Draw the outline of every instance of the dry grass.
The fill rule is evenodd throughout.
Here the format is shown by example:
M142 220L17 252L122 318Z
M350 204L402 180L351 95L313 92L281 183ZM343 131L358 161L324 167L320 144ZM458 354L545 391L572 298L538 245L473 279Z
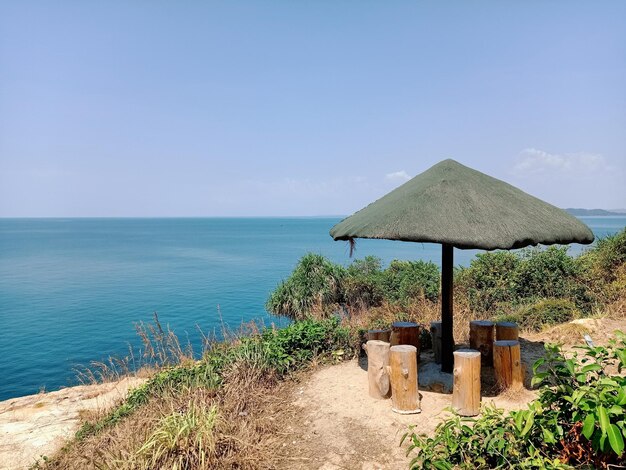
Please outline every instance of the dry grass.
M158 315L155 311L151 323L141 322L135 324L135 330L141 341L143 347L136 351L128 344L128 354L123 357L110 357L104 361L92 361L88 365L74 368L74 373L79 384L86 385L118 381L125 377L130 376L145 378L149 377L164 367L183 365L192 365L195 361L213 348L221 341L228 342L235 342L243 336L257 335L264 329L265 325L256 321L242 322L238 328L234 329L228 327L222 320L219 335L215 332L207 334L198 325L196 328L201 341L200 351L195 351L189 340L183 345L174 331L170 329L169 325L163 326L159 319ZM218 306L218 314L221 320L221 314Z
M604 313L607 317L612 318L626 318L626 291L625 291L613 301L606 305L604 309Z
M275 417L279 410L285 414L291 405L285 406L280 397L285 395L282 391L290 386L289 382L282 381L272 372L255 368L245 357L231 364L224 372L222 386L217 390L210 390L200 387L186 387L166 390L130 415L117 423L83 439L74 439L51 459L37 464L36 469L114 469L125 470L178 469L209 469L234 468L257 469L274 467L278 455L273 447L281 434ZM129 355L122 359L111 358L105 362L95 362L77 372L79 381L86 385L120 379L126 375L151 376L167 367L193 365L196 356L189 343L183 346L167 325L164 329L155 313L153 324L138 323L135 328L143 343L143 350L136 356L129 347ZM263 327L253 322L244 323L236 330L222 326L221 337L234 345L243 336L259 334ZM84 422L96 423L109 415L109 408L83 414ZM217 345L216 335L205 335L201 330L202 340L202 356Z
M39 467L47 469L87 469L100 468L126 470L135 469L229 469L234 468L257 469L274 467L279 456L275 448L280 432L275 416L290 406L285 406L281 397L286 394L282 392L290 384L278 381L276 377L249 367L242 363L236 363L226 372L224 386L216 393L200 388L173 391L153 400L116 425L81 441L73 441L51 461Z
M575 343L580 343L585 335L589 334L592 332L588 327L583 324L569 322L569 323L560 324L542 331L542 337L545 341L550 343L567 344L574 342Z
M395 321L411 321L430 326L430 321L441 321L441 302L433 302L424 298L420 298L405 306L400 307L394 304L386 303L378 307L351 311L345 321L354 330L363 329L363 330L388 327ZM470 311L469 307L465 301L459 300L454 303L454 330L455 344L468 342L469 329L468 325L470 320L478 319L474 313Z

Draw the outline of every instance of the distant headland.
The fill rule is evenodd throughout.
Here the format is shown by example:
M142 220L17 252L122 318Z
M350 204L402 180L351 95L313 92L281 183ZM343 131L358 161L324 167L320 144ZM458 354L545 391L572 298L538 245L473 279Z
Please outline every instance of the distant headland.
M566 208L565 211L575 216L626 216L626 209L612 210L611 211L602 209L594 209L572 208Z

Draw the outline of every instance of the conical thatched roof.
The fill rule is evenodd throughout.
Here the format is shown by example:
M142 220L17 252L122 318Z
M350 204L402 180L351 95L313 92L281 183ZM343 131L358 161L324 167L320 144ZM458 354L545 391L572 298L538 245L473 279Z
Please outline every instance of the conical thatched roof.
M506 183L448 159L441 162L334 226L329 233L336 240L349 240L355 238L368 238L449 244L459 248L491 249L510 249L540 244L592 243L594 236L590 229L582 222L560 209L536 198Z

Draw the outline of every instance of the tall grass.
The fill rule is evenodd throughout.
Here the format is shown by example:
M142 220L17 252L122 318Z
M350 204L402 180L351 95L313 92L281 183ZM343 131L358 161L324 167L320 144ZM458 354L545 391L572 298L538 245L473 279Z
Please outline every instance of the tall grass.
M209 462L213 461L216 449L214 430L219 419L217 404L208 406L201 401L192 401L185 407L181 409L172 409L171 413L161 418L155 428L141 447L137 450L137 454L141 457L142 463L139 468L151 469L168 467L174 470L181 470L189 468L200 469L208 468Z

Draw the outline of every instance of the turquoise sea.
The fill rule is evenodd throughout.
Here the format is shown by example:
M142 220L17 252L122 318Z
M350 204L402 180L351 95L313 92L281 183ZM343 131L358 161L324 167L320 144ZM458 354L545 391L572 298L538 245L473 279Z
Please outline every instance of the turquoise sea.
M154 312L182 338L199 344L196 324L205 331L219 330L221 320L232 328L249 319L262 319L267 324L282 320L265 313L264 303L270 291L289 274L300 257L309 251L321 253L338 262L349 263L349 249L346 242L334 242L327 233L340 217L323 218L200 218L178 219L0 219L0 400L45 390L52 390L75 383L74 367L113 355L126 356L129 344L138 347L139 341L134 331L134 323L141 321L150 321ZM387 262L395 258L440 261L440 245L367 240L357 241L356 258L375 254ZM626 217L582 217L598 237L613 233L626 226ZM455 263L467 265L477 251L455 250ZM570 253L580 252L581 246L572 246Z

